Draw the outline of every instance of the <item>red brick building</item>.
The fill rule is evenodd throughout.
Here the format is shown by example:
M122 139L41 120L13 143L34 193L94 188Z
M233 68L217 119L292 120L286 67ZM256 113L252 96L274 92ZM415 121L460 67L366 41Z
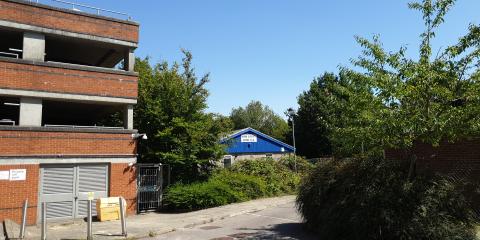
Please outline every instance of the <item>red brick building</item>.
M0 0L0 222L7 218L20 222L23 202L28 199L29 204L27 220L28 224L39 223L40 207L43 202L47 202L47 219L60 220L79 218L86 216L87 193L94 192L95 198L111 196L122 196L127 200L129 214L136 211L136 175L135 171L137 131L133 129L133 106L137 101L138 74L133 71L134 51L138 45L139 25L134 22L39 4L32 1L12 0ZM117 120L122 115L123 122Z
M413 153L417 157L416 164L417 171L422 171L426 170L446 174L458 178L464 178L471 181L480 182L480 138L471 138L453 143L447 142L443 142L437 147L428 144L420 143L414 144L413 151L409 153L403 150L386 150L386 159L403 160L409 160L410 155Z

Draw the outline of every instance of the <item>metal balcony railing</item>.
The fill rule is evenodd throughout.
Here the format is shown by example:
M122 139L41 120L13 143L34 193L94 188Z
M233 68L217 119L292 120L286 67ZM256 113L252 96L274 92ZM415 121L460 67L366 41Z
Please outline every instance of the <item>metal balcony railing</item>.
M19 58L19 54L6 52L0 52L0 57L1 57L17 58L17 59Z
M86 9L89 10L88 13L95 13L98 15L103 16L107 16L103 14L106 13L112 14L116 16L121 16L125 19L129 21L133 19L131 17L129 14L112 10L99 8L97 7L86 5L78 3L61 0L51 0L49 1L54 2L61 5L68 5L72 7L70 8L66 8L75 11L83 12L82 9ZM27 0L30 2L41 3L44 1L36 0Z

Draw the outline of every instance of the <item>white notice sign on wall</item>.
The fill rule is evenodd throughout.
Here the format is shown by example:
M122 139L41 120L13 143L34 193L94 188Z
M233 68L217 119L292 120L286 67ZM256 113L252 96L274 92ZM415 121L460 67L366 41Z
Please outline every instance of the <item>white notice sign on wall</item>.
M245 134L241 135L241 142L257 142L257 136L252 134Z
M14 169L10 170L10 181L22 181L26 180L26 169Z
M9 175L10 175L9 173L11 172L7 171L0 171L0 180L9 180Z

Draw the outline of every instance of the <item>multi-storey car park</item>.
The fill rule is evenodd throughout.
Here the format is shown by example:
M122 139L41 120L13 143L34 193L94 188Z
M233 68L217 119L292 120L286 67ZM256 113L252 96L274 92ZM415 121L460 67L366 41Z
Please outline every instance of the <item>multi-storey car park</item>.
M136 22L45 5L35 1L9 0L0 0L0 222L6 219L21 222L23 202L28 199L29 205L27 217L28 225L40 222L40 207L43 202L47 203L47 219L60 220L80 218L86 215L87 193L94 192L95 198L111 196L123 196L127 201L129 214L136 211L136 177L135 172L137 131L133 129L133 106L137 101L138 74L134 72L134 50L138 46L139 26ZM113 116L123 116L123 122L116 120Z

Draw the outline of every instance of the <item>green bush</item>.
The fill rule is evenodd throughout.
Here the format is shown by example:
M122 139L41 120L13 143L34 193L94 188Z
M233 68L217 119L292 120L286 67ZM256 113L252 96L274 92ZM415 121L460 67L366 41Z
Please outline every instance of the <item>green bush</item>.
M286 166L287 167L291 170L294 171L296 165L296 168L297 172L301 174L305 174L312 170L314 168L314 164L308 161L303 157L299 156L294 157L293 155L290 155L280 158L279 163Z
M169 187L166 191L163 202L165 208L169 209L184 210L193 210L219 206L237 202L246 201L267 196L275 196L283 194L290 194L295 193L300 182L300 175L293 172L285 162L276 161L270 158L265 159L241 161L233 165L231 169L214 172L207 181L189 184L176 184Z
M268 195L267 186L264 180L258 177L224 170L219 172L215 174L211 177L211 181L215 181L223 183L229 186L233 190L241 195L243 200L248 200L266 196Z
M243 198L239 194L235 192L227 185L223 183L214 181L208 181L208 182L188 184L176 184L168 188L164 200L164 206L169 209L186 210L191 210L200 209L224 205L239 201Z
M167 209L188 210L193 210L219 206L237 202L245 201L261 197L267 195L267 187L265 183L261 178L239 173L235 173L225 170L214 173L208 181L204 182L188 184L176 184L168 188L165 194L164 201L164 205Z
M476 222L470 203L464 196L465 184L451 181L447 178L438 175L418 177L411 181L407 181L407 167L403 166L397 162L392 162L381 159L365 159L363 160L351 160L339 162L331 161L321 163L302 181L297 199L297 206L305 221L307 228L318 233L320 239L406 239L460 239L475 239L474 227Z
M297 188L300 181L300 177L295 173L287 166L278 161L276 161L271 158L264 158L260 159L245 160L237 162L232 166L231 171L260 177L266 182L268 194L272 196L283 194L290 194L295 193Z

